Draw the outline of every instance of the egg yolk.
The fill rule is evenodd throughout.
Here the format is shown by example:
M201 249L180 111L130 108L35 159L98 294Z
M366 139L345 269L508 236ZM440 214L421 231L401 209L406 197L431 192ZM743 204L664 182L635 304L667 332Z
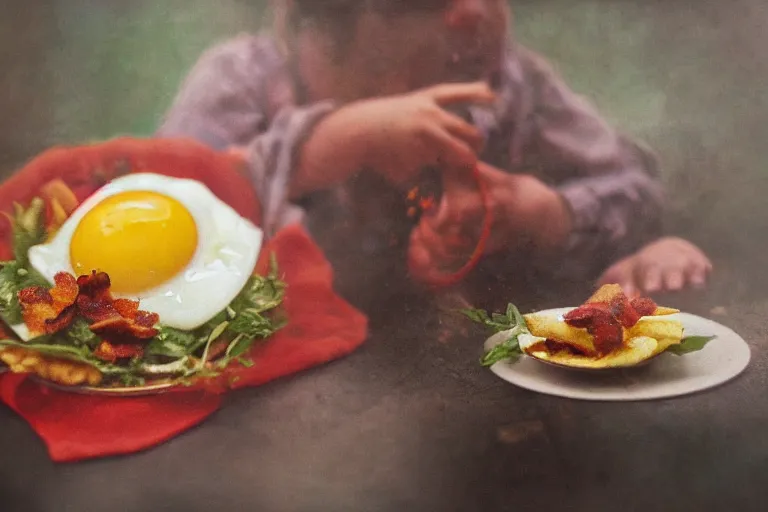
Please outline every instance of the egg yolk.
M70 246L70 257L72 266L77 275L90 274L93 270L106 272L110 277L112 291L119 294L135 294L159 286L182 271L191 260L197 248L198 234L194 219L189 212L179 201L158 193L146 191L128 191L110 196L91 209L82 219L73 234Z

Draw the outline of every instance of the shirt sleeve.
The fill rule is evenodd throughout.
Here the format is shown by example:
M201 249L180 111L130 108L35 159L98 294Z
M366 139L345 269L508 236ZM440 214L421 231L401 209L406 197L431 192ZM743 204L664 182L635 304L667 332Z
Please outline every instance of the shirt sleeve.
M581 270L596 273L620 257L630 254L643 244L660 235L662 212L666 200L660 180L658 160L650 149L612 129L586 100L572 92L541 58L529 53L523 55L523 69L532 92L531 128L528 149L536 152L540 164L553 179L552 183L562 196L572 215L573 228L561 266L566 273Z
M331 103L326 102L302 106L286 106L269 116L267 93L270 81L279 70L281 63L279 54L267 41L251 36L242 36L210 49L204 53L190 72L156 133L156 137L190 137L202 142L217 150L224 150L233 146L244 147L248 156L250 176L259 196L263 211L263 228L268 237L287 224L304 220L304 211L288 201L288 189L292 173L295 167L297 149L317 122L334 107Z

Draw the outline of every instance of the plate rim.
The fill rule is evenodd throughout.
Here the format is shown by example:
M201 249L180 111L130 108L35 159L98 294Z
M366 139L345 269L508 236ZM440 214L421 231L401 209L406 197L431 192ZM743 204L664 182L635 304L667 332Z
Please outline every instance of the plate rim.
M85 395L99 396L132 397L156 395L168 392L177 389L182 389L186 386L178 379L159 379L153 383L147 384L140 386L129 386L101 387L84 385L70 386L59 384L55 382L44 378L32 372L17 373L12 371L6 364L0 362L0 375L8 374L11 375L23 375L29 380L34 382L39 385L54 389L63 392Z

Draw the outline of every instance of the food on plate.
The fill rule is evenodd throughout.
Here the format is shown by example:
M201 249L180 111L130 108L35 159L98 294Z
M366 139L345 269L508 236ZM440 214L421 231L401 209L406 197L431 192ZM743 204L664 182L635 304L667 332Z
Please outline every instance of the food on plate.
M469 318L505 335L499 344L487 351L482 360L483 365L490 365L503 360L514 360L525 354L540 360L571 367L595 369L634 366L665 352L681 355L702 349L713 338L698 336L685 337L683 325L678 316L679 310L658 306L649 298L628 299L618 285L604 285L582 305L563 313L545 312L523 315L510 303L505 314L494 313L490 317L484 310L466 310L462 312Z
M96 191L80 205L62 181L50 184L25 207L17 205L12 221L14 260L0 263L0 314L19 339L0 339L0 358L12 371L33 373L63 385L142 385L148 379L212 375L233 363L250 364L246 355L255 340L269 337L286 323L280 311L285 285L278 277L275 260L267 276L253 275L263 240L261 230L238 214L199 182L148 173L136 173L117 178Z

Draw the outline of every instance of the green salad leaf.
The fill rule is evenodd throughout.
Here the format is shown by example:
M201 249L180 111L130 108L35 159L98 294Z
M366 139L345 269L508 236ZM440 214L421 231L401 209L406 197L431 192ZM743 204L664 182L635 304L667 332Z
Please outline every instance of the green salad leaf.
M6 322L12 325L20 324L22 320L21 309L17 299L18 292L25 288L33 286L48 286L47 281L29 265L28 252L31 247L44 242L46 235L43 219L44 203L40 198L34 198L27 209L18 204L14 204L14 214L10 219L13 230L13 244L14 260L0 263L0 314Z
M665 351L679 356L702 350L708 343L716 338L716 336L690 336L682 339L680 343L669 347L669 348Z
M68 329L63 332L63 337L72 345L80 347L86 347L91 350L95 350L98 346L101 340L90 328L89 324L85 319L78 317L72 323Z
M161 325L158 329L158 333L149 343L146 348L147 354L172 358L182 358L194 352L201 344L198 337L195 333L180 330Z
M506 339L485 353L481 359L481 365L490 366L500 361L516 362L523 353L519 345L518 337L522 334L530 334L524 318L516 306L509 303L504 314L496 313L489 315L485 310L477 309L466 309L459 311L473 321L484 325L495 333L505 332L507 335Z
M29 266L28 254L30 247L45 242L46 232L44 222L45 202L39 198L34 198L26 209L16 202L14 205L14 217L12 218L13 236L13 244L14 258L21 268L25 268Z

